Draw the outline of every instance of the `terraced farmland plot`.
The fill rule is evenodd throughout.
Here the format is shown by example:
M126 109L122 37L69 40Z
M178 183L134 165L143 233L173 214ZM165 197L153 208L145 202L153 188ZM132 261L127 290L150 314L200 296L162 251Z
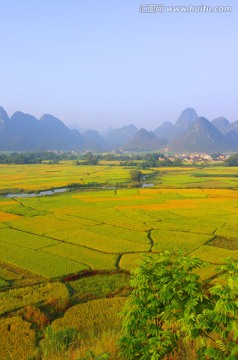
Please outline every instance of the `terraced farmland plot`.
M215 234L221 236L228 238L232 238L237 239L237 243L238 241L238 229L236 224L229 223L225 223L224 226L218 229L217 230ZM238 218L238 213L237 216Z
M118 197L120 196L115 197L111 196L112 197L99 197L95 198L87 196L80 196L80 200L86 203L96 204L99 208L101 206L104 208L108 207L109 209L112 205L113 202L113 208L120 208L120 206L129 205L131 205L131 198L130 196L126 197ZM148 204L164 202L162 196L147 196L139 194L134 196L133 197L133 203L136 207L136 205L148 203Z
M84 199L91 198L98 199L105 198L109 200L110 202L110 199L119 198L127 198L133 196L137 196L138 194L142 189L137 189L139 188L133 189L125 189L121 188L123 189L118 189L115 193L115 189L103 189L102 191L84 192L78 192L73 195L72 194L72 198L77 199Z
M7 200L3 198L0 198L0 208L3 206L12 205L16 204L15 200Z
M140 213L145 214L145 216L149 216L149 219L151 220L146 221L147 226L152 227L154 226L151 223L155 222L168 221L168 220L176 222L180 220L182 217L176 214L172 211L159 211L151 210L149 211L139 209Z
M238 210L237 208L237 212L231 215L224 216L223 221L224 219L224 223L232 224L236 226L238 225Z
M148 244L149 242L148 238L148 234L147 232L137 231L126 229L121 227L104 224L99 224L95 226L87 227L88 231L98 234L107 236L114 237L121 240L121 239L133 242L143 243L144 244Z
M184 232L172 231L160 230L156 230L151 233L151 236L154 241L153 252L160 252L165 250L169 250L173 252L181 251L185 254L188 254L205 244L209 241L215 237L212 235L199 234Z
M137 221L139 221L146 225L149 229L150 227L149 222L154 220L152 219L154 219L151 213L143 211L144 210L135 209L131 209L125 208L121 209L122 208L118 209L120 212L122 214L127 217L128 217L132 220Z
M221 198L234 199L238 199L238 192L233 190L227 189L204 189L203 192L207 197L212 198Z
M193 253L200 250L204 253L203 246L209 251L215 249L213 256L217 258L217 264L221 261L219 256L226 252L226 240L232 238L232 245L237 240L236 227L238 223L238 192L233 190L213 189L204 190L198 189L118 189L117 191L109 190L67 193L51 197L20 199L25 212L21 216L5 212L4 210L12 211L17 206L6 200L0 206L3 216L0 223L0 259L33 272L49 277L56 277L78 272L84 269L112 270L120 267L124 269L132 269L136 263L136 259L141 257L141 253L158 252L167 249L174 251L182 250L186 253ZM219 248L222 240L210 242L216 236L223 237L222 243L223 249ZM27 216L27 208L32 215L35 211L35 216ZM228 250L231 245L231 241L227 244ZM46 215L39 215L42 211ZM233 250L229 250L233 255Z
M234 205L237 201L231 200L230 208L228 205L227 199L221 199L223 198L219 199L203 199L200 203L196 201L195 205L197 206L192 209L192 213L189 208L174 209L174 213L178 215L183 216L190 218L191 217L201 219L201 224L203 220L204 219L209 219L211 222L219 219L219 221L223 221L224 217L227 216L234 214L234 212L238 210L233 209Z
M189 234L191 233L206 234L214 234L219 227L223 226L223 224L217 220L200 219L194 218L189 218L181 216L174 218L170 219L169 213L168 215L167 213L167 218L165 221L164 219L156 222L147 222L148 227L149 225L153 228L161 230L173 231L186 232Z
M1 211L0 212L0 223L3 222L9 221L15 219L19 218L18 217L18 215L16 215L9 213Z
M88 268L88 267L84 265L79 262L74 261L64 258L64 261L62 261L62 257L56 256L42 252L37 250L29 249L17 246L12 244L0 242L0 254L1 260L19 267L29 271L43 276L49 278L61 277L68 274L76 273Z
M71 230L51 232L46 235L63 241L82 246L99 251L107 253L113 253L134 252L149 251L150 247L149 241L145 242L137 242L135 238L133 241L94 232L81 229L73 229Z
M44 253L55 255L61 258L61 262L64 263L65 259L73 260L83 264L85 269L114 270L116 269L116 265L118 258L118 254L108 254L100 252L79 246L74 245L66 243L60 243L60 244L43 249Z
M78 229L82 228L83 229L89 226L99 224L95 221L81 218L61 215L57 215L53 216L52 214L48 216L40 216L32 218L22 218L18 220L10 222L9 223L12 227L24 231L42 235L49 234L52 232L62 231L63 232L71 231L74 229Z
M97 206L94 204L90 205L86 204L81 204L70 207L66 207L57 209L56 208L54 212L57 214L65 214L70 215L76 217L81 217L104 223L111 225L119 226L123 228L140 231L144 231L148 230L147 226L139 221L131 219L128 217L122 214L116 209L113 208L113 203L111 208L104 208Z
M204 245L199 248L190 254L193 256L198 257L199 257L204 261L208 262L212 264L218 264L216 265L222 264L224 263L224 259L231 257L237 260L238 260L238 250L230 250L222 248L206 245Z
M133 253L135 254L124 254L121 259L120 262L120 268L124 270L130 271L135 270L135 269L138 265L140 260L142 260L144 254L137 254ZM150 255L153 256L153 254Z
M24 248L35 249L39 249L43 247L57 244L57 241L55 240L40 236L20 231L8 228L3 228L5 229L0 229L0 243L7 243L19 246Z
M47 212L43 210L35 209L30 207L26 207L21 203L17 201L16 201L12 204L5 204L0 207L3 210L7 213L19 215L21 216L32 217L34 216L47 214Z
M121 206L120 209L128 208L135 209L137 208L142 210L149 211L167 211L181 209L190 209L188 210L195 209L198 205L191 200L178 199L180 200L175 199L177 200L169 200L162 203L159 202L150 204L131 205L125 206Z
M200 189L193 189L189 188L187 189L162 189L160 190L161 194L165 195L172 194L172 195L177 194L181 197L179 198L191 198L189 199L198 198L204 198L208 197L208 195L204 190Z
M53 211L55 209L65 206L65 205L70 206L74 205L80 202L81 201L76 201L71 195L67 194L62 194L58 196L50 196L27 198L20 199L21 203L26 207L30 207L36 209L43 210L47 209L49 213Z

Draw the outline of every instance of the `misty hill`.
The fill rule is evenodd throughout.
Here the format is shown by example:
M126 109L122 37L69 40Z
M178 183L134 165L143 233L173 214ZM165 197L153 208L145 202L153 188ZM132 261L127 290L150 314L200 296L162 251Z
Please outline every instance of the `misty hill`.
M82 149L83 141L82 137L79 132L72 133L72 131L68 129L60 119L48 114L46 114L41 117L39 121L40 125L41 137L41 147L43 143L50 145L50 149L63 150L71 150Z
M8 124L9 118L7 112L5 111L3 107L0 106L0 126L6 126L7 122Z
M230 130L230 123L226 118L221 116L221 117L215 119L210 122L221 132L219 133L225 134L229 132Z
M4 107L0 107L0 150L6 148L8 144L8 137L7 130L9 119L8 115L4 109L2 108Z
M170 141L176 139L188 130L198 118L198 116L196 112L193 108L186 108L181 114L180 116L171 130L168 138Z
M180 115L174 125L170 122L165 122L160 126L154 130L155 135L160 138L164 138L168 140L168 141L172 141L178 138L189 129L198 118L198 116L196 112L193 108L186 108Z
M168 148L170 151L183 152L215 152L226 151L236 147L238 143L234 139L231 145L230 140L231 140L224 135L220 133L214 125L203 117L199 117L194 123L186 132L173 142L169 144Z
M238 134L238 120L230 124L230 130L229 128L230 132L232 131Z
M92 151L100 151L105 150L106 146L105 142L100 134L95 130L89 129L90 130L86 130L82 135L83 141L83 147L85 150Z
M170 135L170 133L172 130L174 126L171 122L165 122L160 126L158 127L153 131L155 135L159 138L162 138L169 139Z
M46 114L38 121L34 116L18 111L13 114L10 119L3 108L0 108L0 118L1 122L0 133L0 150L22 151L29 150L78 150L82 149L83 141L79 132L74 133L65 126L62 121L51 115Z
M107 149L117 149L123 147L130 139L131 140L138 130L133 124L129 124L131 125L126 126L107 132L107 133L104 137L104 139Z
M131 151L145 151L158 150L164 146L168 142L164 139L159 139L153 132L149 132L146 130L142 128L137 132L134 136L123 148L124 150Z
M39 146L40 140L40 125L38 120L34 116L17 111L12 116L9 120L7 127L7 135L10 139L11 143L9 145L9 150L12 145L14 150L25 150L25 148L29 149L33 149L37 146Z

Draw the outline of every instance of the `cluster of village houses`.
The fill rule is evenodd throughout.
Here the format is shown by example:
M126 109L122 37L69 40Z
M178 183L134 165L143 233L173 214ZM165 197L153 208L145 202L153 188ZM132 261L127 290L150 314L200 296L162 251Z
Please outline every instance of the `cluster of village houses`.
M200 153L194 152L196 153L186 153L170 155L166 155L166 157L173 161L177 159L181 159L182 161L186 163L203 162L221 162L227 159L228 157L228 155L220 154L214 154Z

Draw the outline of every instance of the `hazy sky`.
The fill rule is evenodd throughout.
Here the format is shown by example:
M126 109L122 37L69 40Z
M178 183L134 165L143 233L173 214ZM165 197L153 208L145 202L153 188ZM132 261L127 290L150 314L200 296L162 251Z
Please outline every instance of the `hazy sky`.
M212 119L222 115L233 121L238 120L238 102L237 95L238 73L238 9L237 0L214 0L209 2L178 0L166 0L152 3L164 5L164 13L148 13L139 11L140 5L151 2L120 0L0 0L0 103L10 115L17 110L32 114L38 118L45 113L53 114L68 124L76 123L85 128L96 128L102 130L110 126L115 127L132 123L139 127L154 129L166 120L174 122L185 107L194 107L199 115ZM232 12L201 12L173 13L165 11L167 6L197 6L202 4L209 6L232 6Z

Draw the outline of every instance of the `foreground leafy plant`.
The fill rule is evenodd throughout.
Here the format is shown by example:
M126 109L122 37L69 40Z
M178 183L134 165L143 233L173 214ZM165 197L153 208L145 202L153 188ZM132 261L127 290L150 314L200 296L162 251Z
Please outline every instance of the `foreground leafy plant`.
M199 351L200 358L204 358L205 355L209 359L220 359L235 360L238 356L238 341L237 343L238 335L238 263L230 258L226 260L226 264L221 267L221 270L224 271L224 283L220 284L217 284L210 289L210 301L212 305L210 309L205 309L200 316L202 327L205 334L209 335L211 340L209 344L205 344Z
M43 358L50 358L52 354L53 355L57 354L60 355L70 348L71 347L75 345L79 339L80 335L79 335L78 331L72 328L60 329L56 331L53 330L51 326L48 326L44 332L44 339L42 340L40 345L41 351Z
M222 270L225 278L223 284L218 284L208 289L194 270L205 265L199 258L193 258L180 255L175 258L168 250L154 257L146 256L134 273L131 280L131 285L134 289L121 314L123 318L123 334L120 340L121 353L127 359L155 360L162 359L171 354L175 354L181 342L186 343L186 341L194 342L197 352L197 359L227 359L232 360L238 357L238 346L237 342L238 334L238 263L228 259Z

